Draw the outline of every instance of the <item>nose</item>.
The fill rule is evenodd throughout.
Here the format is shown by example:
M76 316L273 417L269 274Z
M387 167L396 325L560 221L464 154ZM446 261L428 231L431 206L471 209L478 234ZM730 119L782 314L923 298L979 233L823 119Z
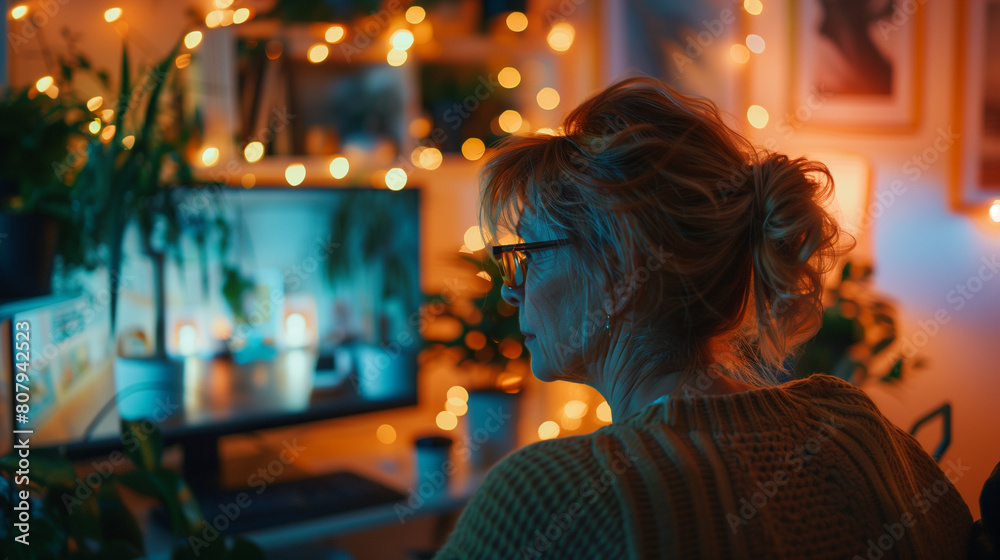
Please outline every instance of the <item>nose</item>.
M511 288L504 283L501 287L501 297L509 304L516 307L520 306L523 299L523 286L518 288Z

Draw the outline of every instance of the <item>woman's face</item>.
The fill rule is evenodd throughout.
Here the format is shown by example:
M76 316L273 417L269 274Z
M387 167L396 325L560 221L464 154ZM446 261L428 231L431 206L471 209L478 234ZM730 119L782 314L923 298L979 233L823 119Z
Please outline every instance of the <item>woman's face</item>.
M553 381L558 379L579 380L572 367L579 362L582 354L582 283L572 275L568 263L568 249L564 246L530 252L526 261L527 269L524 285L520 288L512 289L504 285L500 293L508 303L519 308L520 329L526 335L525 346L530 353L532 373L541 381ZM555 240L559 238L551 228L525 214L520 221L520 234L525 243Z

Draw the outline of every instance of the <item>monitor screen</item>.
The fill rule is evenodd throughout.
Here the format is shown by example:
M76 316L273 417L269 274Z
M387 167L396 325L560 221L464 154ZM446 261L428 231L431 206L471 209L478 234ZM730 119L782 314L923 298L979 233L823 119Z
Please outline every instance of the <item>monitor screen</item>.
M40 299L36 305L21 305L6 315L3 346L14 347L14 323L30 324L32 351L29 367L31 413L22 428L34 429L33 445L83 447L117 441L121 417L156 419L169 442L191 435L212 436L407 405L416 403L416 355L423 345L416 327L421 301L419 281L419 192L415 190L254 188L247 189L178 189L175 224L154 231L154 243L167 248L163 270L166 361L149 359L155 334L155 272L136 228L127 233L113 337L108 302L99 288L71 298ZM13 355L4 355L4 418L11 418Z

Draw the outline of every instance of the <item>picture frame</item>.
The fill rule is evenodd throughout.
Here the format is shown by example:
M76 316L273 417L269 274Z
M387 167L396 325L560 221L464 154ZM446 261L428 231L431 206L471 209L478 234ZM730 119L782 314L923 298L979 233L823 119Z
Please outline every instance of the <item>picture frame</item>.
M996 49L1000 42L995 34L987 33L991 22L1000 21L1000 0L960 0L957 4L957 28L955 54L955 115L954 146L955 162L951 201L953 209L962 210L989 205L1000 198L1000 108L1000 65L995 58L987 56L990 48Z
M791 44L790 114L797 117L796 127L837 130L858 133L912 132L918 127L921 99L920 77L922 65L923 10L920 3L904 3L881 0L846 2L825 2L821 0L799 0L790 2ZM810 111L798 111L802 107L808 107Z

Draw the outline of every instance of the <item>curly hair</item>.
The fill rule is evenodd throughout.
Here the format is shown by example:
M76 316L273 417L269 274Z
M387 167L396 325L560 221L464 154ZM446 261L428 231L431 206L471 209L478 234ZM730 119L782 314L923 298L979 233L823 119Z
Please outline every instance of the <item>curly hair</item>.
M640 360L661 360L690 373L718 364L732 377L757 386L775 382L785 366L786 357L818 330L822 315L823 276L848 249L839 240L851 240L823 205L833 194L833 179L823 163L757 150L749 140L726 126L716 106L708 100L681 94L663 82L649 77L632 77L615 84L585 101L565 118L559 135L509 136L485 164L479 220L488 243L506 231L514 231L526 209L573 242L572 273L584 283L585 310L598 300L616 328L627 323ZM594 359L607 350L598 338L584 348L585 359ZM615 303L626 300L628 309L617 309Z

